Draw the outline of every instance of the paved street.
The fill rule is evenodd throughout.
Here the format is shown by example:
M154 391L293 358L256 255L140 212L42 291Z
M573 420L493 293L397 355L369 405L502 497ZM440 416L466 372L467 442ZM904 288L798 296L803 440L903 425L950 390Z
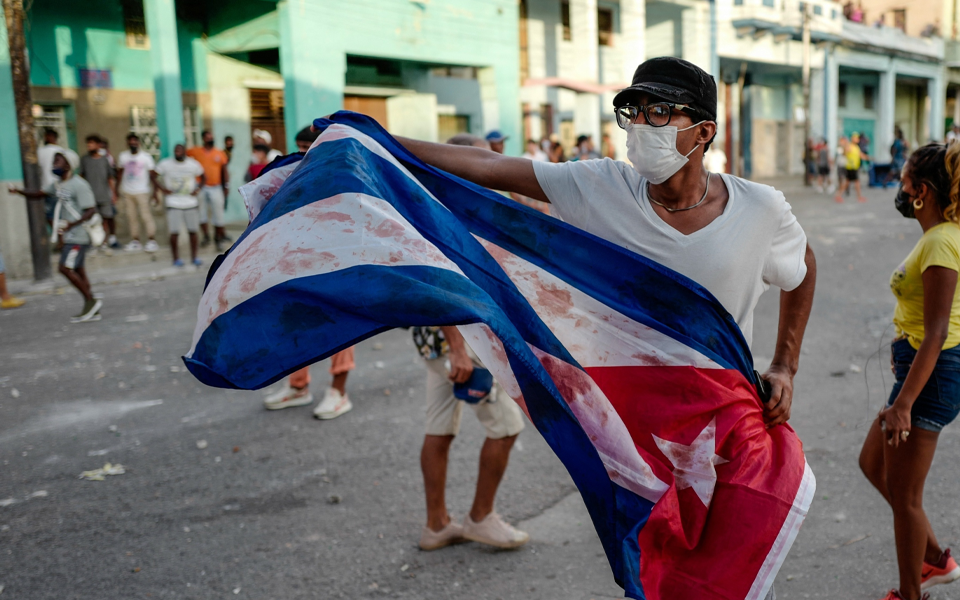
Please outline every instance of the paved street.
M471 543L426 554L415 547L424 517L419 455L422 432L424 370L406 331L393 331L360 344L348 388L355 410L332 422L315 421L307 407L267 413L259 404L265 392L231 392L203 387L184 371L179 356L188 349L204 273L163 270L151 277L114 277L102 270L93 280L122 282L98 287L105 296L102 322L69 325L81 301L70 289L32 295L24 309L0 312L0 577L3 599L254 598L367 598L599 599L619 597L581 500L563 468L531 426L521 434L498 499L500 514L530 532L534 541L516 552L496 552ZM890 388L888 324L893 305L887 278L919 238L920 227L892 209L893 190L869 190L867 204L835 205L831 198L789 187L787 193L816 250L820 272L816 304L806 340L791 422L802 438L819 486L811 513L777 581L778 598L876 599L897 582L891 513L857 470L857 456L866 431ZM960 429L946 429L927 486L926 507L943 545L960 545L960 512L954 508L960 485L950 465L960 460ZM469 509L483 430L469 413L451 456L447 503L458 519ZM756 318L755 349L758 365L770 358L776 333L777 296L766 294ZM85 482L77 475L108 463L122 463L126 473ZM329 378L325 363L313 366L314 390L321 390ZM959 585L934 590L933 599L960 598Z

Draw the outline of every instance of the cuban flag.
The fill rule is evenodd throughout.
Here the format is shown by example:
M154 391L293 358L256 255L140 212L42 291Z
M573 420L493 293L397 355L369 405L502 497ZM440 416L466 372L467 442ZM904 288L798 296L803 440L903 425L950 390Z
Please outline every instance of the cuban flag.
M564 464L582 494L617 581L631 599L764 599L792 544L814 494L815 483L796 433L786 424L766 431L754 385L751 353L734 320L705 288L657 263L420 162L367 116L344 112L314 123L323 132L300 161L295 155L242 189L251 216L251 225L211 271L200 303L193 343L184 360L191 373L208 386L257 390L364 339L393 328L420 325L456 325L505 390L515 399Z

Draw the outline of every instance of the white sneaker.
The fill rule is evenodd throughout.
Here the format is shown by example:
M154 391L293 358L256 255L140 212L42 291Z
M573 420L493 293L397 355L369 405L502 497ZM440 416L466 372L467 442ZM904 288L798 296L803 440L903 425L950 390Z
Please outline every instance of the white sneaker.
M314 410L314 417L320 419L326 420L335 418L351 410L352 405L347 394L342 395L339 391L333 388L328 388L323 399Z
M156 241L151 239L146 244L144 247L144 250L149 253L158 252L159 246Z
M496 512L492 512L478 523L473 521L468 514L464 519L463 526L463 537L473 541L504 549L510 549L520 547L528 542L529 536L526 532L520 531L504 521Z
M313 397L308 388L298 389L292 388L289 383L285 383L284 387L279 391L267 397L264 401L265 408L269 410L276 410L291 407L307 405L313 403Z
M132 240L124 246L124 251L141 251L143 248L139 240Z

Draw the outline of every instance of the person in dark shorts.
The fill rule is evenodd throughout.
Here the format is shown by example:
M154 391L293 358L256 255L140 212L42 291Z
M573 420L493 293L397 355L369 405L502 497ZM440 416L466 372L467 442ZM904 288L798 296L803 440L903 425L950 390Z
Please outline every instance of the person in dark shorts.
M45 189L28 191L11 187L9 192L19 194L32 198L55 197L60 205L60 219L54 224L57 229L57 246L60 251L59 270L85 299L82 311L70 320L75 323L99 320L102 301L94 297L84 266L86 254L91 244L91 237L82 224L97 213L97 204L91 187L84 179L73 174L73 168L64 154L59 153L54 156L52 172L59 179Z
M892 508L900 587L889 591L883 600L916 600L929 597L924 590L960 579L960 569L949 550L941 548L924 508L924 487L943 428L953 422L960 412L960 295L957 281L960 265L960 145L927 144L911 155L905 166L895 205L903 216L916 219L924 232L918 243L891 276L890 287L897 300L893 318L897 336L893 344L891 362L897 380L887 402L871 426L858 459L863 473Z
M80 166L77 174L85 179L91 188L107 234L105 245L115 249L120 247L115 235L116 231L115 217L116 213L115 203L116 197L116 171L107 153L102 152L102 142L99 136L94 133L86 137L87 154L80 158Z

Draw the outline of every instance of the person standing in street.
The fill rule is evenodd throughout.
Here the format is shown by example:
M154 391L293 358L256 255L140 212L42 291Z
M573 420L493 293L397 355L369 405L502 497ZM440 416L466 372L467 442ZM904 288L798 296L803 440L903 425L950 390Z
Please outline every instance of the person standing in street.
M543 161L550 161L547 153L540 149L540 148L536 141L532 139L528 139L526 143L526 149L522 157L530 160Z
M0 253L0 310L14 309L22 306L26 303L23 299L14 296L9 293L6 283L5 265L2 253Z
M156 252L159 247L155 239L156 227L150 206L151 202L155 205L159 204L156 186L155 162L152 156L141 149L139 136L131 132L127 137L128 150L121 152L118 158L117 178L120 182L119 190L124 210L127 215L131 236L130 242L123 248L127 251L139 251ZM140 222L137 215L143 223L148 241L142 246L140 239Z
M859 178L859 172L861 165L861 159L862 155L859 145L859 135L855 132L848 141L843 137L841 141L844 158L844 172L834 200L838 203L843 203L843 197L847 192L851 183L855 189L860 203L866 202L866 198L862 195L861 184Z
M194 266L198 267L203 263L198 257L199 206L198 195L204 184L204 168L195 160L187 156L184 144L177 144L174 149L174 157L161 160L156 169L159 189L165 194L165 202L173 266L182 268L185 264L179 257L178 239L180 230L184 227L188 233L191 261Z
M199 193L199 213L200 227L203 233L202 247L208 245L210 241L208 222L212 222L214 229L214 241L218 252L223 252L227 241L225 230L225 201L229 188L228 158L224 152L214 147L213 133L206 129L202 134L203 147L194 147L187 150L187 155L199 163L203 168L205 176L205 183Z
M64 147L59 144L59 135L57 131L50 128L45 128L43 135L44 144L37 149L37 158L41 173L41 189L45 189L59 180L53 173L53 163L55 155L59 153L63 154L72 164L76 164L80 157L73 150Z
M269 149L267 153L267 162L268 164L283 154L280 151L272 148L272 136L268 131L260 129L254 129L251 134L252 144L254 147L260 145L265 146ZM251 156L251 163L253 159Z
M600 154L595 150L592 138L590 135L580 135L577 140L575 153L571 160L572 161L592 160L601 158Z
M457 147L403 138L396 138L409 151L428 164L484 187L508 190L553 204L563 221L648 258L695 281L711 292L738 324L748 345L752 344L754 312L761 294L771 285L781 288L778 332L772 362L761 378L770 384L770 398L762 406L768 429L787 422L791 415L795 374L799 370L800 351L814 296L817 263L803 231L781 191L727 174L713 174L704 169L703 156L717 134L717 86L712 76L690 62L672 56L649 59L636 69L631 86L619 92L613 100L618 125L627 132L627 155L633 165L609 159L576 161L556 164L507 157L475 148Z
M498 130L491 130L484 138L492 151L502 155L504 152L505 141L510 137L504 135Z
M448 514L445 497L448 459L451 445L459 431L464 402L455 395L454 384L468 384L475 370L484 368L456 327L413 327L412 332L414 342L425 361L427 371L426 386L426 429L421 454L421 464L425 489L427 521L421 532L419 547L423 550L434 550L469 540L504 549L517 548L527 543L529 535L507 523L494 511L495 496L507 467L511 450L524 425L521 412L515 401L494 382L484 398L470 405L487 433L480 455L479 473L472 507L460 524Z
M101 140L95 133L86 137L87 154L80 158L80 166L77 174L85 179L93 191L98 211L101 216L107 236L103 246L111 248L120 248L116 238L116 225L115 221L116 211L115 203L116 199L116 173L114 168L111 164L107 154L101 152Z
M54 224L57 228L57 247L60 251L59 270L82 295L84 302L81 312L72 318L71 322L76 323L99 320L102 300L95 298L84 266L86 253L90 249L91 239L83 224L97 213L97 204L91 187L83 178L74 175L72 166L64 154L59 153L54 157L53 172L58 180L42 191L27 191L10 187L10 192L20 194L29 198L55 197L60 205L60 221Z
M815 148L817 180L817 189L818 193L828 193L832 192L830 180L831 168L830 148L825 139L821 138Z
M892 589L883 600L917 600L928 597L924 590L960 579L960 570L949 549L942 550L923 507L924 485L932 463L942 429L954 421L960 412L960 258L960 145L929 144L918 149L906 162L895 207L907 218L916 218L924 234L890 279L890 287L897 300L893 318L897 336L892 345L891 363L896 379L885 407L871 425L858 461L865 476L892 508L899 573L899 589Z
M228 135L224 137L224 152L227 157L227 162L231 162L234 145L234 139L232 135Z

